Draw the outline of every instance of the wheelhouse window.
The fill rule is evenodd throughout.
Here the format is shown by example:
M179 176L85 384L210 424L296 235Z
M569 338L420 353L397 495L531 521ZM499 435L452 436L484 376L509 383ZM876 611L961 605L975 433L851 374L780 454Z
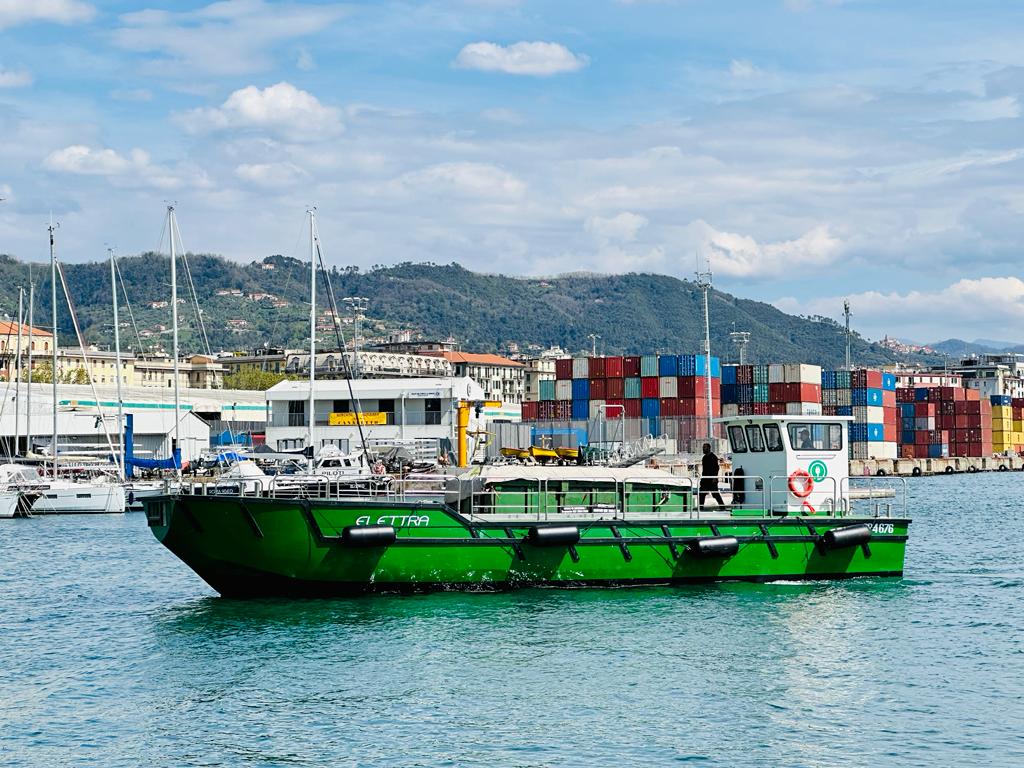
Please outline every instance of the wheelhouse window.
M737 425L728 427L728 431L732 453L744 453L748 450L742 426Z
M842 428L841 424L819 423L793 423L788 426L790 443L793 449L799 451L837 451L842 450Z
M779 452L784 450L784 446L780 430L778 424L770 423L763 426L765 441L768 451L773 452Z
M748 446L751 452L764 452L765 448L760 425L746 425L746 434Z

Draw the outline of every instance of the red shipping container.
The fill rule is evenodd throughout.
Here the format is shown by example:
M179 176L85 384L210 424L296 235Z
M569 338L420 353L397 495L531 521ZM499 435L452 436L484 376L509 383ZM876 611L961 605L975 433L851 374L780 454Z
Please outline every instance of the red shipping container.
M963 390L965 398L964 399L969 402L977 402L981 400L980 394L979 390L967 388Z
M674 417L680 415L679 410L679 404L680 402L678 398L661 398L660 403L660 413L661 417Z
M753 365L741 365L737 366L736 379L736 384L753 384Z
M768 385L769 389L769 401L773 403L785 403L787 394L786 389L786 385L782 383L771 383Z
M535 401L523 401L521 408L521 416L523 421L534 421L538 419L539 415L539 403Z
M658 398L660 394L659 389L659 377L643 377L641 380L641 394L642 398Z
M752 403L753 415L770 415L771 411L768 403Z
M694 398L697 394L697 381L698 377L694 376L682 376L678 378L678 396L681 398ZM701 389L702 394L705 390Z
M897 442L897 435L898 431L894 422L893 424L884 424L884 440L887 442Z
M820 403L822 398L821 395L821 384L802 383L794 386L798 388L798 395L797 399L791 402L816 403Z
M949 387L939 387L940 395L940 399L944 401L952 401L957 399L956 394L956 390L959 388ZM958 399L964 399L962 397Z
M883 391L883 399L882 406L888 408L894 408L897 402L896 397L895 391Z
M981 442L971 442L967 444L967 455L971 457L979 457L983 456L983 446Z
M783 395L779 400L783 402L800 402L800 383L789 382L781 385L782 387Z
M914 413L915 417L926 417L934 414L934 405L924 402L916 402L914 406Z
M548 420L553 418L554 406L552 401L544 401L538 404L536 414L536 418Z
M916 394L912 388L898 388L896 391L897 402L903 403L906 402L915 402L916 398Z
M741 403L737 405L738 410L738 414L743 416L750 415L754 415L753 404L751 403Z
M605 403L606 407L605 411L608 419L617 419L623 417L624 413L624 400L620 398L616 399L608 398Z
M903 458L910 459L915 458L915 449L913 445L903 445L901 448L901 457Z
M867 386L867 371L863 369L859 369L851 372L851 388L863 388Z
M941 396L942 388L938 387L928 387L928 400L931 402L939 402L942 398Z
M572 400L560 400L555 402L555 418L559 420L571 420L572 414Z
M624 403L626 410L626 418L641 418L641 410L642 400L632 399L630 400L625 400Z
M929 443L929 434L927 430L920 430L915 432L915 444L919 446L927 446Z
M567 380L572 379L572 358L562 358L555 361L556 379L561 380Z
M898 422L898 410L894 407L889 408L884 408L883 415L883 423L888 426L889 425L896 426Z
M965 413L959 413L954 416L956 429L965 429L969 426L968 421L968 415Z
M591 378L589 386L590 400L602 400L606 399L606 384L604 379L595 379Z
M786 415L786 403L782 402L777 402L775 403L769 403L769 415Z
M609 402L614 399L624 399L624 379L620 378L607 378L605 382L606 397Z
M623 378L631 378L640 377L641 373L641 358L638 356L628 356L623 359Z
M604 372L605 368L604 364L605 360L603 357L591 357L589 360L589 379L597 379L604 378L605 374Z
M622 357L605 357L604 368L604 375L606 379L619 378L623 378L624 366L624 361Z
M979 415L982 413L981 405L981 401L969 401L964 404L963 413Z
M882 388L882 372L878 370L867 370L865 378L866 383L866 387L878 389Z

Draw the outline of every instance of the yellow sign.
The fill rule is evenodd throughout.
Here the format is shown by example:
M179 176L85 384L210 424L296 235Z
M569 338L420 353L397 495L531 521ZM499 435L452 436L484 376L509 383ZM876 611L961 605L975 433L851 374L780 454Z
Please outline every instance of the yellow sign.
M353 412L330 412L328 422L330 426L357 426L357 414ZM359 415L359 423L362 425L387 425L387 413L383 412L364 412Z

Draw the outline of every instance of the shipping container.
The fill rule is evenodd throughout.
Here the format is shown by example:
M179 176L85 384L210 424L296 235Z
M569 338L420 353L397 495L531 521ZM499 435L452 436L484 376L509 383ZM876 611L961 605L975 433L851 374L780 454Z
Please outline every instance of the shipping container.
M572 374L573 379L582 379L589 378L589 358L585 357L577 357L572 360Z
M563 380L570 380L573 376L573 363L571 358L562 358L556 360L555 364L556 370L556 379Z
M678 385L679 379L675 376L663 376L659 378L659 398L663 399L668 398L679 398Z
M589 360L588 376L591 380L603 378L605 377L605 357L591 357Z
M641 375L641 360L640 356L628 356L623 359L623 378L639 378Z
M572 420L587 420L590 416L590 403L589 399L573 399L572 404Z
M768 378L767 383L785 383L784 365L780 364L768 364Z
M521 417L523 422L532 421L536 421L539 417L539 410L540 403L536 402L524 401L521 405Z
M606 398L609 400L621 400L625 398L625 379L619 378L606 378Z
M641 388L641 379L638 377L632 377L624 379L624 390L626 399L639 399L642 397Z
M656 398L660 397L659 388L659 377L641 377L641 395L643 399Z
M555 382L555 399L560 401L563 400L572 400L572 380L564 380L560 379Z
M606 397L606 383L604 379L591 379L589 386L589 395L590 399L603 401Z
M556 399L556 380L542 380L538 383L539 391L539 400L552 401Z
M658 358L658 377L677 377L679 374L679 357L676 355L660 355Z
M641 377L655 377L659 376L659 366L658 357L655 355L645 355L641 357Z
M643 417L650 418L655 418L660 417L660 399L656 398L644 398L641 402L641 413Z
M604 399L598 399L600 400L590 399L589 418L593 419L600 418L605 416L605 408L606 404Z
M590 380L585 378L574 378L572 381L572 398L574 401L590 399Z
M737 366L733 365L726 365L722 367L722 382L723 386L734 385L737 383Z

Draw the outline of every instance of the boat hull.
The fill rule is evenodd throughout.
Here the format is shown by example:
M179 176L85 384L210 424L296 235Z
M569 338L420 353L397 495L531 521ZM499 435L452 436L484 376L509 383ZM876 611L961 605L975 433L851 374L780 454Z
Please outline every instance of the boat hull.
M190 496L185 495L146 500L147 519L155 536L220 594L231 597L352 595L370 592L418 592L440 590L500 590L529 586L569 587L691 583L736 580L765 581L902 575L909 520L855 517L678 519L585 521L576 526L568 519L491 523L471 521L441 504L377 504L346 501ZM869 543L829 550L821 541L828 529L862 525L874 526ZM385 535L393 527L395 540L367 545L348 538L351 530L370 527ZM735 551L727 554L699 554L699 541L736 537ZM541 540L532 529L570 527L579 533L578 541Z
M112 484L96 485L82 484L56 487L50 486L43 486L38 489L39 497L32 506L32 514L89 514L124 513L126 509L125 489L120 485Z

